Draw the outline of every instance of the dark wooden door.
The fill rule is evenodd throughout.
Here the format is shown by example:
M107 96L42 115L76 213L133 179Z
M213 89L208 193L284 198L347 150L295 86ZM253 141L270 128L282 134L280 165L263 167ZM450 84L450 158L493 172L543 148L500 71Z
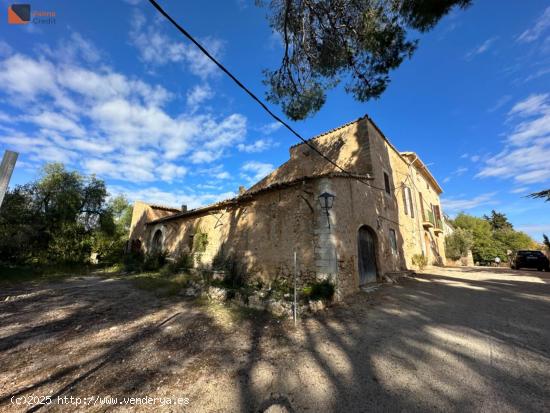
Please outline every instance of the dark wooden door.
M360 285L371 282L375 282L377 277L376 254L376 246L373 232L367 227L360 227L358 234L358 258L360 281Z

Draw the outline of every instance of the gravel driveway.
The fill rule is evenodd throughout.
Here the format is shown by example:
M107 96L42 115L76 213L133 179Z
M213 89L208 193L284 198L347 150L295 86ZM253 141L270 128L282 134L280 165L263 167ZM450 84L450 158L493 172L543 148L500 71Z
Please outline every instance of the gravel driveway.
M226 307L158 297L125 281L89 277L48 284L25 284L0 291L0 411L154 411L225 412L258 411L281 412L453 411L506 412L550 411L550 276L546 273L477 267L456 269L433 269L393 285L383 285L373 293L359 293L347 303L300 321L297 330L288 322L274 320L261 313L244 314ZM40 398L49 405L33 405Z

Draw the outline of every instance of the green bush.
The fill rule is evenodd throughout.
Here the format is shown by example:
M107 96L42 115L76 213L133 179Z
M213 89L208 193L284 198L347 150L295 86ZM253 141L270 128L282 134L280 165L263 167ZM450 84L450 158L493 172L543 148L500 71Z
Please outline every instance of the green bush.
M186 253L182 253L174 260L167 262L160 270L161 275L170 275L175 274L183 270L186 270L193 267L193 257Z
M309 284L302 289L302 298L312 300L316 300L331 301L334 295L335 289L334 285L330 281L326 280L325 281L317 282Z
M193 252L195 252L200 253L205 252L207 246L209 242L208 239L208 235L207 233L203 233L201 229L199 228L198 227L194 235L193 242Z
M412 264L418 266L419 269L422 270L425 268L428 263L428 261L427 257L422 254L414 254L412 258Z
M471 231L464 229L460 228L456 228L453 233L445 237L445 247L446 257L455 260L457 260L468 255L468 253L471 248L473 244L473 235Z
M230 288L238 288L245 287L247 283L248 277L247 271L245 265L232 254L224 254L221 248L219 253L213 258L212 267L215 270L219 270L224 271L225 275L224 276L223 285Z
M156 253L145 254L143 265L142 267L144 271L157 271L161 269L165 265L166 261L166 252L160 252Z
M271 296L276 299L283 299L285 294L290 294L293 292L293 288L291 282L288 278L281 277L277 277L276 279L271 282L270 291ZM263 285L260 280L259 285Z
M143 253L135 251L131 251L123 257L123 262L125 271L131 272L138 271L142 270L144 262L144 257Z

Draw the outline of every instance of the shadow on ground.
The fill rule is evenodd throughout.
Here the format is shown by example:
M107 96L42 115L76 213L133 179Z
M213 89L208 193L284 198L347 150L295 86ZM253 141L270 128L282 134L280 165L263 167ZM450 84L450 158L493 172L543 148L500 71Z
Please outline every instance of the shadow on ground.
M288 322L274 320L261 313L244 314L219 306L202 307L189 302L162 299L135 289L127 282L89 279L3 292L12 298L0 303L1 408L14 411L9 401L12 395L44 394L118 396L187 397L192 411L319 411L548 411L550 388L550 286L547 273L525 272L508 273L505 269L472 269L438 269L381 289L373 294L357 294L348 304L335 307L319 316L302 319L296 329ZM75 406L54 406L53 410L73 411ZM159 406L160 411L172 411L173 407Z

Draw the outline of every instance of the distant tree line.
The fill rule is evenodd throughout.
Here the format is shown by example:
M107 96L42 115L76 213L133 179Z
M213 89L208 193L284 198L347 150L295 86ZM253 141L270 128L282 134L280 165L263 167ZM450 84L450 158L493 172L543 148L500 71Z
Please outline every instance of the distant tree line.
M457 259L466 255L470 248L475 262L493 261L497 257L504 261L508 261L508 251L512 252L524 249L538 249L539 245L527 234L520 231L516 231L508 220L505 214L493 210L489 216L478 217L462 213L458 214L455 219L450 221L452 225L455 229L454 233L446 237L446 253L448 258Z
M90 261L92 253L105 262L118 262L122 260L131 220L132 209L127 200L121 196L109 199L105 182L93 176L85 176L75 171L68 171L61 163L51 163L44 166L40 178L33 182L17 186L8 192L0 209L0 263L9 264L28 264L47 265L61 263L86 263Z

